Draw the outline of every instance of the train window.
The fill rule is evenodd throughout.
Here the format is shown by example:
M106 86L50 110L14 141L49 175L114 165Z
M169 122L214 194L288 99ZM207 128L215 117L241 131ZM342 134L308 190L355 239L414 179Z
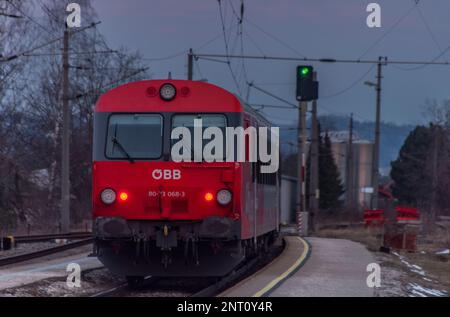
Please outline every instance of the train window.
M163 120L161 115L151 114L113 114L109 120L108 135L106 149L106 157L113 159L156 159L161 157L162 153Z
M208 128L212 127L216 127L222 130L223 137L225 136L227 124L227 119L225 115L219 114L184 114L180 115L174 115L172 122L172 129L180 127L185 127L190 130L191 138L191 150L192 154L191 158L193 161L194 149L194 120L198 119L202 119L202 128L203 132ZM224 160L226 157L226 145L224 141L223 147L224 146L223 150ZM203 145L202 150L205 145L212 141L210 140L204 140L202 137ZM180 141L177 139L172 139L172 145ZM209 158L203 157L204 160Z

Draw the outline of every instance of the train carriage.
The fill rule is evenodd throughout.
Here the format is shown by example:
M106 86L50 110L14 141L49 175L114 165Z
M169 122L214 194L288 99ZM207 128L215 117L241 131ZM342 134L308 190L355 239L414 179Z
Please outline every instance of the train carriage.
M177 127L194 128L194 120L201 119L204 127L215 127L223 130L230 127L270 127L269 122L226 90L208 83L177 80L153 80L130 83L116 88L102 95L95 107L93 154L93 209L95 244L95 252L102 263L113 272L134 279L141 279L145 276L224 276L246 258L260 252L277 235L279 218L279 173L261 174L261 162L207 162L204 158L200 161L195 159L196 154L192 153L192 161L176 162L171 155L174 142L172 133Z

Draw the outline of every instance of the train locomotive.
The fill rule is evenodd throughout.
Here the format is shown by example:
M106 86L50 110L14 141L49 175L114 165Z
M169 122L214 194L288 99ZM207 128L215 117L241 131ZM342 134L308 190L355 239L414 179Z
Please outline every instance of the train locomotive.
M217 86L203 82L176 80L150 80L125 84L102 95L95 106L93 152L93 187L92 191L93 209L94 253L110 271L128 278L129 282L141 281L146 276L224 276L246 259L264 251L277 235L279 227L279 190L280 180L278 172L267 174L261 173L261 162L210 162L197 160L176 162L172 159L171 150L173 145L172 130L178 127L192 128L195 119L201 119L205 127L270 127L270 123L262 116L231 93Z

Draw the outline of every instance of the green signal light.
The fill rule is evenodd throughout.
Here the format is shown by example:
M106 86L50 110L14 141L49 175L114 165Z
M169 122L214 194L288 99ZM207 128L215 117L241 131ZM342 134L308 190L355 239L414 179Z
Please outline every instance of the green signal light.
M301 69L301 74L302 76L306 76L310 73L310 69L306 67L305 67Z

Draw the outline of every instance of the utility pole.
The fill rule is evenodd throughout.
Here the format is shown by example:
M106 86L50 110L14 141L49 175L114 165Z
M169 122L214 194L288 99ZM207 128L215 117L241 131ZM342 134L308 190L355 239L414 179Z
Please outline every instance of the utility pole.
M66 30L64 31L63 50L62 58L63 66L62 91L62 114L63 118L62 131L62 151L61 174L61 229L63 233L68 233L70 230L70 120L71 112L69 108L69 41L70 35L66 24Z
M193 80L193 70L194 58L194 54L192 48L189 50L188 57L188 74L187 79L189 80Z
M317 113L317 100L313 100L312 105L311 132L310 167L310 187L309 206L311 214L312 224L312 229L314 229L314 221L317 215L319 204L319 172L318 163L319 165L319 137ZM315 71L313 74L313 80L316 81L317 79L317 74Z
M438 149L440 145L440 132L435 124L432 127L432 136L433 140L432 145L432 149L433 153L431 158L432 160L431 164L432 164L431 172L432 176L431 197L431 219L433 223L436 221L436 210L437 212L436 203L436 196L437 198L436 192L438 189Z
M353 172L354 168L353 164L353 114L351 114L350 122L349 127L349 133L347 150L346 175L346 187L347 205L350 212L353 212L354 204L354 197L355 191L354 193L353 178Z
M372 209L374 210L378 209L378 198L379 176L379 166L380 144L380 135L381 103L382 81L382 73L383 59L385 63L388 58L379 57L377 68L377 75L376 94L377 92L376 101L376 111L375 134L375 141L373 155L372 178L372 185L373 189L372 200Z

